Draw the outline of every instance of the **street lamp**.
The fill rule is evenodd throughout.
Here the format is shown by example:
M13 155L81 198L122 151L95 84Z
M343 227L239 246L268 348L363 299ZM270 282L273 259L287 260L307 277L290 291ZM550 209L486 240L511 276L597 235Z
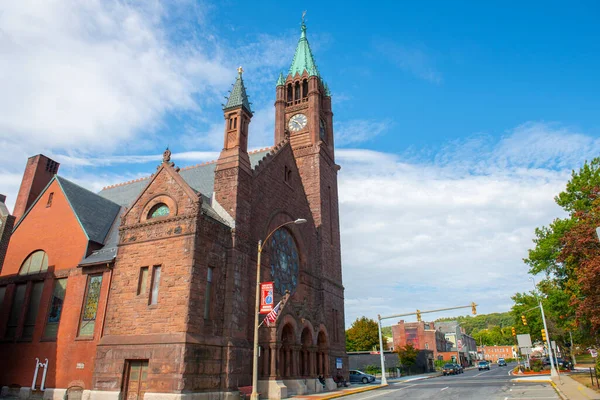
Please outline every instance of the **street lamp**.
M258 341L259 343L258 334L259 321L260 301L260 278L261 256L264 242L266 244L271 235L279 229L284 226L292 224L303 224L308 221L305 219L296 219L296 220L283 223L270 232L263 241L259 240L258 243L257 266L256 277L256 286L255 309L254 336L253 363L252 388L251 400L259 400L259 395L257 391L258 377Z
M543 307L542 302L540 297L539 301L539 305L541 312L544 328L546 335L546 340L548 348L548 352L550 360L551 368L551 377L557 377L558 373L555 367L553 354L551 346L551 343L547 326ZM533 277L529 277L529 279L533 284L536 290L535 280Z

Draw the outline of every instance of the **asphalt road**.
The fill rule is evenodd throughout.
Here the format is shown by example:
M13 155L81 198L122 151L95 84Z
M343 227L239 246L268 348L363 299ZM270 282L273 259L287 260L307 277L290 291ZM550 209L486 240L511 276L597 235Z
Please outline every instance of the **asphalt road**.
M391 381L389 387L345 397L349 400L361 400L374 399L378 400L391 399L416 399L429 400L433 399L456 400L503 400L516 399L527 400L538 399L542 400L551 399L561 399L549 383L531 383L511 382L514 377L507 374L515 365L510 363L508 367L499 367L493 364L490 371L466 370L463 374L446 376L407 382L395 382Z

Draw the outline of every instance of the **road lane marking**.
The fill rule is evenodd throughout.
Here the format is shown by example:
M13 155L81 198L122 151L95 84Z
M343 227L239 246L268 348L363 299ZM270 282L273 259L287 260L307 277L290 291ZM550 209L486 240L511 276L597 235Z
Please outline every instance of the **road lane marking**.
M388 394L389 394L390 391L383 391L382 393L374 395L367 397L363 397L362 400L365 400L373 398L382 396ZM405 386L401 388L392 390L393 391L399 391L415 386L417 386L417 384L413 384L411 385Z
M487 370L489 371L485 371L475 375L472 377L477 377L483 374L491 372L491 370Z
M441 391L443 391L449 388L450 387L444 387L446 388L442 388Z

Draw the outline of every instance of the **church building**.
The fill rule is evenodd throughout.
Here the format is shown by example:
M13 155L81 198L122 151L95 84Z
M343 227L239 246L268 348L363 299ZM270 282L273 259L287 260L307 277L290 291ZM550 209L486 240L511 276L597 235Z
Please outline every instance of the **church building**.
M274 324L259 326L258 391L262 398L277 399L324 390L317 377L323 375L330 390L336 386L332 378L340 373L348 379L344 323L344 289L342 283L337 174L340 168L335 162L331 96L313 58L303 22L300 38L287 75L281 74L276 82L274 137L272 148L248 152L248 141L253 113L240 68L224 108L223 148L218 160L182 169L167 148L159 165L144 178L111 186L95 194L58 174L59 163L41 154L29 158L12 215L0 195L0 380L1 397L102 400L237 399L242 388L252 385L257 261L260 260L260 282L273 282L275 303L287 298ZM258 258L258 243L262 243L262 258Z

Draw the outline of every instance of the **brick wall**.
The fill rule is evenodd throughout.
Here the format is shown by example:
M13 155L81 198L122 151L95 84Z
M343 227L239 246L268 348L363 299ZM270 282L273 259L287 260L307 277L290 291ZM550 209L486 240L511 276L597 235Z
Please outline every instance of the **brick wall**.
M60 164L41 154L39 154L28 159L14 208L13 214L18 221L35 200L57 172Z

